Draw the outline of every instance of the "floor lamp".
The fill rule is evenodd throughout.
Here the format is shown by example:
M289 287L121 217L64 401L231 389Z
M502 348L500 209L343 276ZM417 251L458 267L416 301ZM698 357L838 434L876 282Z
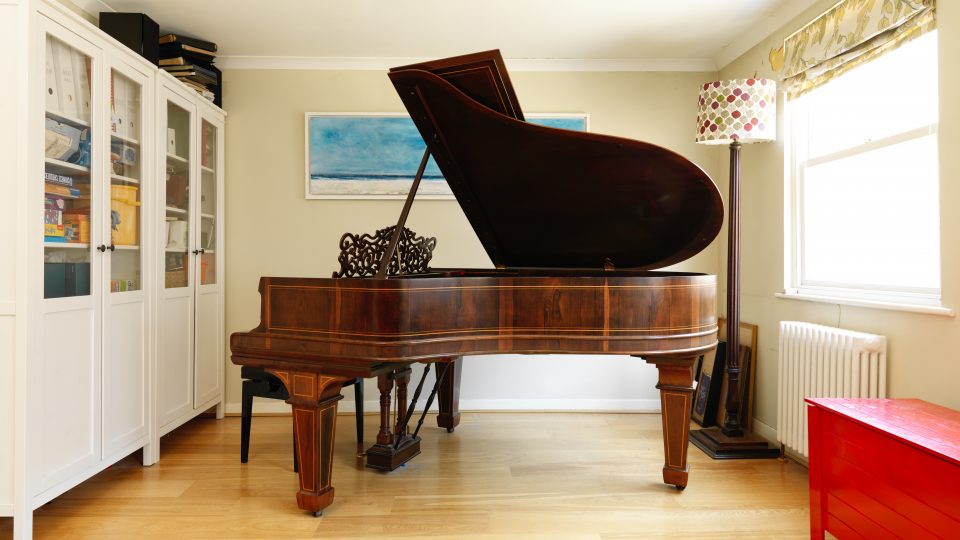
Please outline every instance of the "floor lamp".
M739 349L740 318L739 314L740 268L739 219L740 177L740 152L742 144L774 141L776 133L776 87L773 81L766 79L737 79L703 84L700 91L696 142L704 144L729 144L730 162L728 205L728 225L726 355L727 395L720 398L725 399L726 413L721 425L693 431L690 435L691 442L715 459L777 457L780 449L743 429L740 420L741 410L740 385L749 381L740 382Z

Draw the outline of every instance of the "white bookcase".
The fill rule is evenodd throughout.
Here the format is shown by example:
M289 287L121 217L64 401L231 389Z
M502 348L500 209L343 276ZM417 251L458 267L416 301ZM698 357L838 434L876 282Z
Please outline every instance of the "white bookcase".
M163 71L158 77L160 125L165 136L158 153L162 158L159 171L165 183L165 196L158 199L158 275L164 276L158 287L157 362L158 388L158 426L163 435L215 405L218 419L223 417L224 332L223 309L223 214L223 113L206 102L196 99L195 94Z
M141 448L144 466L159 460L159 437L212 406L222 415L224 354L223 309L223 112L59 3L42 0L0 0L0 70L10 78L0 86L0 117L7 121L0 137L0 269L0 516L14 516L14 538L31 538L33 510ZM181 287L166 265L171 238L165 221L181 210L186 232L171 246L180 250ZM167 124L181 131L171 158L167 152ZM183 122L168 117L172 106L184 111ZM168 210L169 197L182 201L182 209Z

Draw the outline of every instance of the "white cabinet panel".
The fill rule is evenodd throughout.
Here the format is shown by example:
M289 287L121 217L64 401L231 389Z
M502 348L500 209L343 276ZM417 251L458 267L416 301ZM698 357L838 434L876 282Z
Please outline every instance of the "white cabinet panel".
M0 236L0 253L7 255L0 258L0 516L11 515L13 500L14 379L15 375L14 364L16 264L17 259L15 225L17 197L12 196L0 197L0 230L8 232ZM17 163L18 133L11 127L17 125L17 85L3 84L0 88L0 115L7 127L0 131L0 163L8 164L0 172L0 193L9 194L15 193L17 169L9 165ZM18 12L17 5L0 4L0 51L9 51L9 55L0 54L0 71L8 75L19 73L17 66L20 61L18 46L19 33L16 23Z
M158 415L161 428L193 410L192 373L191 351L193 344L192 314L193 310L192 295L183 295L162 299L159 313L157 369L158 375Z
M112 300L105 317L104 350L104 376L103 431L104 455L108 456L146 436L147 432L146 384L147 380L147 355L145 349L145 304L135 296L133 301L124 302Z
M220 352L220 346L224 339L220 327L220 318L219 313L220 297L219 290L207 291L201 289L196 296L196 346L195 369L195 398L194 407L199 407L218 396L220 392L220 382L221 374L224 368L223 356Z
M13 504L13 454L14 384L13 371L15 318L12 316L0 314L0 375L0 407L0 507L6 507ZM0 516L9 514L0 509Z
M33 440L34 455L40 456L40 477L38 493L94 464L99 458L100 369L94 320L95 309L80 309L48 313L43 316L43 356L33 360L41 362L43 391L34 394L41 402L33 404L42 410L40 436Z

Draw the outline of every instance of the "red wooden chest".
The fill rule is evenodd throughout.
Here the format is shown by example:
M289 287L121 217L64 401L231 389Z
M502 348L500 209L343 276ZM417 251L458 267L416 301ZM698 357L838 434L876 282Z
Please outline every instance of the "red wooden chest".
M960 538L960 412L914 399L864 399L808 398L811 538L822 539L826 530L841 539L854 538Z

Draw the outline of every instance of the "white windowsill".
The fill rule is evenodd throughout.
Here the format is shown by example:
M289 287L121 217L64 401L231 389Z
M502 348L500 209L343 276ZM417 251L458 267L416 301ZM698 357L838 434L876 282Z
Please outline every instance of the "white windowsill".
M879 309L910 312L927 314L950 317L956 317L956 312L952 309L941 306L889 302L816 295L804 293L782 292L774 294L777 298L825 303Z

